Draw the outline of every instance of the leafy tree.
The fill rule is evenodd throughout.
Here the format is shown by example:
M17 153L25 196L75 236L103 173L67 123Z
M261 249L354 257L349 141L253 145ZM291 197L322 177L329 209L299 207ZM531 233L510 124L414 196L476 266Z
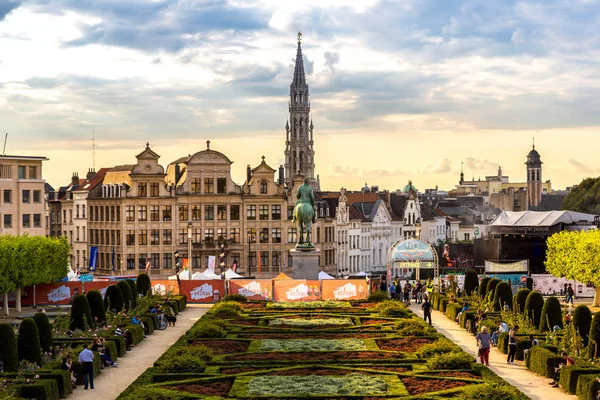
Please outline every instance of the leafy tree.
M600 306L600 231L596 230L586 231L564 231L550 236L547 240L546 265L547 271L553 275L570 279L574 279L587 284L595 285L596 288L593 306Z
M479 284L479 281L477 273L473 270L468 270L465 275L464 288L466 292L466 293L469 297L473 292L476 292Z
M105 298L104 301L104 305L106 310L114 310L118 312L122 311L124 306L124 301L122 293L120 288L116 285L111 285L107 287Z
M576 307L573 316L573 323L576 330L578 334L582 339L584 346L587 346L589 337L588 337L591 326L592 320L592 314L589 308L585 305L580 305Z
M506 282L501 281L496 285L494 293L494 311L501 311L505 301L512 310L512 290L509 284Z
M131 290L129 285L126 281L122 280L117 283L117 285L121 291L123 299L124 307L124 308L128 310L132 309L133 301Z
M483 299L485 299L487 292L487 286L489 282L492 278L490 277L484 277L480 283L478 291L479 296Z
M52 329L51 324L46 314L46 313L41 312L35 314L33 318L37 326L40 339L40 344L43 351L48 352L52 351L53 342Z
M18 372L19 360L18 356L17 339L12 326L6 323L0 323L0 343L3 343L0 347L0 359L4 364L4 372Z
M540 320L539 329L542 332L551 331L554 326L558 326L562 328L563 325L562 320L562 311L561 307L560 302L556 297L549 297L545 302L542 311Z
M132 296L133 301L132 308L135 308L137 304L137 300L138 296L137 287L135 281L131 279L127 279L126 282L129 284Z
M20 324L18 338L18 350L19 360L26 360L41 366L41 348L39 334L35 321L31 318L25 318Z
M100 323L104 322L106 319L105 309L104 305L104 301L101 293L97 290L90 290L86 295L90 308L91 313L92 321L96 321Z
M516 295L515 300L515 305L516 311L520 313L520 314L524 314L525 310L525 304L528 296L531 291L532 290L525 288L521 288L523 289L519 289Z
M137 278L136 284L137 288L137 292L142 295L145 296L150 292L151 287L151 283L150 279L148 275L144 273L140 273Z
M72 330L76 329L85 330L86 326L91 327L92 325L92 316L89 302L86 295L80 294L74 297L71 309L71 316L70 329Z
M568 210L593 214L600 214L600 177L594 178L586 178L576 187L569 193L563 202L562 207L563 210Z
M542 310L544 304L544 300L542 295L539 291L535 290L536 291L531 291L527 297L525 304L525 315L528 320L535 326L539 326Z

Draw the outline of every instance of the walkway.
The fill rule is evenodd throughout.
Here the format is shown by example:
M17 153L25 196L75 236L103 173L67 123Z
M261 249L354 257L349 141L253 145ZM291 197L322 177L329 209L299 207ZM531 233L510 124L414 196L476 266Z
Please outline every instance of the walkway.
M492 348L490 354L490 369L510 384L520 389L522 392L533 400L539 400L551 398L553 400L576 400L577 396L568 394L559 388L551 388L548 384L551 379L542 377L530 371L524 366L524 362L517 362L519 365L508 365L506 362L507 356L496 348ZM459 326L456 322L452 321L439 311L432 311L432 322L437 331L442 334L455 343L468 353L477 358L477 351L475 338L464 329ZM409 308L419 316L423 318L423 313L419 305L413 304Z
M119 368L105 368L95 380L95 390L84 390L82 385L73 391L73 395L68 396L69 400L96 400L100 398L104 400L113 400L147 369L152 366L154 362L194 324L212 305L189 305L177 318L177 323L175 327L169 327L163 331L156 331L141 342L123 357L117 360Z

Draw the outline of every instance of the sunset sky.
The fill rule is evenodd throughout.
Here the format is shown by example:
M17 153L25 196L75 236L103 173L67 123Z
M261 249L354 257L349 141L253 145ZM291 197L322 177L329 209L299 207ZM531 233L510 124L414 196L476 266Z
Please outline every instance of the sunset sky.
M73 171L83 176L92 165L91 134L96 132L96 168L132 163L148 141L165 166L177 158L206 148L206 140L211 139L211 148L225 153L232 161L233 180L244 182L246 164L259 165L262 154L273 168L283 163L287 102L296 51L296 34L302 30L305 68L310 89L315 135L316 167L323 190L358 189L366 183L392 190L403 187L410 178L420 190L437 186L448 190L457 183L462 161L467 179L495 175L499 165L512 181L525 181L525 160L534 139L544 163L544 180L551 179L556 190L575 184L585 177L600 175L600 0L546 1L307 0L0 0L0 133L9 132L6 154L48 156L43 175L54 187L68 184Z

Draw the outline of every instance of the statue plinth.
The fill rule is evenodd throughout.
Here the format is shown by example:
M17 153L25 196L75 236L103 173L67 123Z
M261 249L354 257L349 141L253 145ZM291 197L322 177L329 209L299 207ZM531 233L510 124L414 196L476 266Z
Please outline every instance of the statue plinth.
M319 267L319 262L320 250L313 247L311 248L299 248L290 250L290 254L292 257L293 262L292 269L293 274L292 275L293 279L298 279L317 280L320 268Z

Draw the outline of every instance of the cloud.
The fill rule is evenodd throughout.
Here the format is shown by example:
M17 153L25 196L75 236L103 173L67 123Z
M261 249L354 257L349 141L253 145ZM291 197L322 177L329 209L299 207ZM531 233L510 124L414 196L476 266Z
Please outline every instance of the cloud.
M308 57L304 54L303 53L303 58L305 73L308 75L312 75L314 70L314 61L310 61Z
M493 170L499 167L497 163L484 159L483 160L472 157L467 157L464 162L464 166L465 166L467 170L478 171L486 171Z
M325 63L325 64L330 71L331 72L335 72L335 66L339 63L340 59L339 53L335 52L330 52L328 51L324 53Z
M1 21L12 11L17 8L21 5L21 1L13 0L5 0L1 2L0 3L0 21Z
M588 166L588 165L573 158L569 158L568 160L568 164L570 165L573 172L580 173L590 173L594 172L594 170Z
M435 164L427 164L424 168L420 173L429 173L442 174L446 174L452 171L452 164L450 159L445 158L440 160Z
M341 176L347 176L368 178L387 177L392 177L404 174L403 172L397 169L360 169L355 167L343 166L336 164L330 164L330 170L333 174Z

